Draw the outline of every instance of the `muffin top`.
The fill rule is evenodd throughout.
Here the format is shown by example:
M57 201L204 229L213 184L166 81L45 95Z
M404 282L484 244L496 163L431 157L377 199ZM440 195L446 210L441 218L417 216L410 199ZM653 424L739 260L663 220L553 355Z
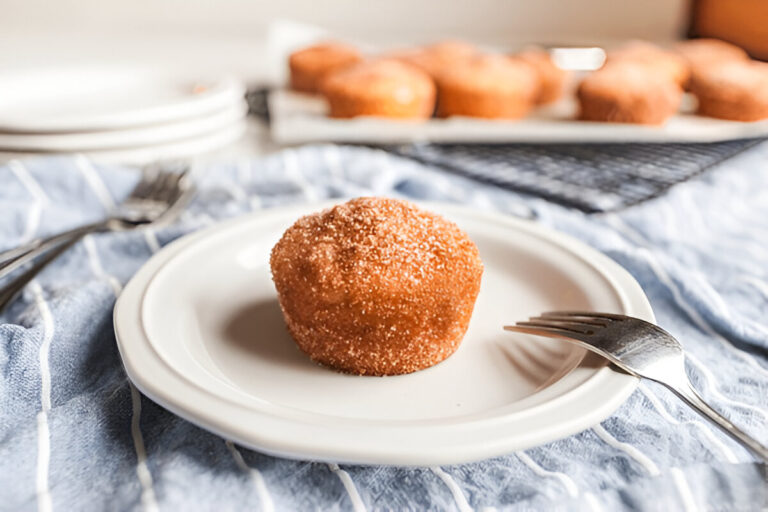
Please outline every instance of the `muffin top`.
M332 42L326 42L298 50L289 56L289 64L293 67L297 67L307 72L320 74L328 70L332 70L358 62L361 58L360 52L354 47L340 43Z
M456 40L446 40L422 47L423 53L442 58L454 58L469 57L479 53L477 47L464 41Z
M661 100L666 104L679 104L682 91L679 86L667 76L649 72L648 67L629 62L612 64L590 74L579 84L579 94L613 99L627 103L645 101L650 97L657 101Z
M684 41L680 42L675 45L675 51L691 65L707 64L716 62L733 60L738 61L745 61L749 59L746 51L735 45L716 39L703 38Z
M482 55L458 62L441 74L437 81L440 87L462 90L467 92L478 93L518 94L532 100L536 93L538 84L538 79L535 71L532 66L524 62L499 55Z
M530 48L509 56L513 59L518 59L523 60L535 68L537 72L544 74L561 77L565 76L566 71L556 66L552 60L549 53L545 50L536 48Z
M749 95L756 100L768 102L768 63L753 61L733 60L716 62L697 72L697 79L693 92L698 95L714 93L721 97L732 96Z
M306 263L304 276L311 275L316 282L319 296L331 304L342 295L346 298L365 301L388 296L406 301L406 295L427 296L434 292L452 293L451 288L467 274L475 277L476 269L482 267L477 247L458 226L438 215L422 210L413 204L403 200L375 197L361 197L316 214L300 218L286 233L272 254L273 266L302 261ZM297 274L282 274L293 278ZM375 304L371 303L371 311L375 310ZM282 251L289 246L291 251Z
M677 83L681 84L685 83L688 79L690 72L687 62L680 56L674 52L666 50L650 43L639 41L633 41L619 49L609 52L606 63L606 67L620 63L632 63L646 66L665 74Z
M539 48L530 48L510 56L511 60L519 59L533 67L540 80L540 87L536 102L545 103L554 100L560 95L566 78L567 72L555 65L547 51Z
M321 89L325 94L338 94L353 97L360 97L383 98L405 104L411 103L417 99L434 95L435 87L433 82L427 74L417 68L393 59L380 59L360 63L329 75L324 82Z
M456 40L447 40L419 48L394 53L391 57L418 67L433 77L437 76L445 70L453 65L458 61L470 58L479 54L478 50L475 46L465 42Z

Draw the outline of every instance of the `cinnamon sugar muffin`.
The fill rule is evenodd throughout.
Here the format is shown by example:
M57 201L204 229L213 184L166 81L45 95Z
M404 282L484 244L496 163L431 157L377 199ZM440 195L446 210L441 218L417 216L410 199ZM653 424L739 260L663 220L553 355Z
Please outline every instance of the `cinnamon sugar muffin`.
M689 66L684 59L673 51L666 50L650 43L639 41L634 41L621 48L607 53L606 67L618 63L628 63L646 66L655 73L663 74L682 87L688 82L690 74Z
M317 92L324 77L330 73L344 68L363 60L358 50L352 47L338 43L324 43L305 48L292 53L289 58L290 80L291 88L298 91L310 93Z
M675 46L675 50L688 64L691 70L691 77L689 83L685 85L687 89L694 88L697 78L700 73L706 73L707 68L713 65L719 64L723 62L738 61L744 62L749 61L749 57L743 49L735 45L716 39L706 39L696 39L679 42Z
M683 41L676 44L674 50L691 65L702 64L706 64L715 62L740 60L743 61L749 60L749 57L745 50L737 46L718 39L702 38Z
M538 77L538 91L535 98L535 103L540 104L544 104L551 103L557 100L562 96L567 75L566 71L556 66L547 51L542 49L528 49L511 56L514 59L519 59L527 63L533 67Z
M696 79L692 84L692 92L698 99L698 115L738 121L755 121L768 118L768 64L754 61L728 61L714 64L700 70L696 75Z
M349 118L360 116L377 116L381 117L422 119L430 117L434 110L435 100L435 85L429 76L417 68L392 59L387 59L360 63L351 67L330 75L324 82L321 91L328 101L330 117Z
M667 76L653 73L646 66L630 64L615 64L601 69L587 76L578 87L577 96L580 106L580 120L625 123L631 123L655 125L661 124L678 111L682 94L680 87Z
M464 116L488 118L511 119L523 117L532 107L537 91L538 79L531 65L502 56L483 55L461 61L445 71L437 78L438 92L437 115L442 117L455 116Z
M393 375L409 373L435 365L451 355L458 347L467 329L479 290L483 268L476 246L460 228L438 215L421 210L412 204L401 200L368 197L355 199L327 210L301 218L287 230L272 251L270 262L274 281L288 330L301 350L316 362L343 372L364 375Z
M450 67L460 61L470 58L479 54L478 50L475 46L465 42L456 40L447 40L430 45L414 49L393 53L391 57L415 66L421 69L435 79L444 70Z

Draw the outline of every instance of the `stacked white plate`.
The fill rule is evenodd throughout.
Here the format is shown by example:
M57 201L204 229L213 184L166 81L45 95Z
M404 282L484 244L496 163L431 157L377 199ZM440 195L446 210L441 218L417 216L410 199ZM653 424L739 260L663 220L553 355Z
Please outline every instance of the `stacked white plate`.
M98 159L131 163L142 163L162 159L183 158L216 150L237 140L243 134L247 109L244 99L244 86L237 80L229 77L204 80L182 79L157 71L132 68L95 67L56 69L24 70L0 73L0 159L5 160L20 155L60 153L84 153Z

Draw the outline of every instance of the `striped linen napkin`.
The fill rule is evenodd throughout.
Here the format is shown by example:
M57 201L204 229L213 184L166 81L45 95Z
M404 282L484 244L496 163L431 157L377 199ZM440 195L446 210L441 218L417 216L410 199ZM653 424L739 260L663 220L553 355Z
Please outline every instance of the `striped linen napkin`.
M767 505L765 467L658 386L645 383L610 418L584 432L549 444L472 464L423 468L369 467L286 460L247 450L178 418L139 394L127 380L116 348L111 319L115 297L138 268L158 249L180 236L224 218L252 210L305 201L374 194L463 203L479 209L528 214L599 249L627 268L646 290L659 322L686 346L691 379L707 400L766 444L768 438L768 144L761 144L660 197L616 214L589 215L447 173L377 150L324 145L288 150L263 159L218 164L199 176L200 193L179 223L162 230L94 235L85 239L39 276L0 318L0 510L311 510L702 510L759 510ZM97 165L79 156L14 162L0 168L0 249L98 218L129 193L138 176L131 169Z

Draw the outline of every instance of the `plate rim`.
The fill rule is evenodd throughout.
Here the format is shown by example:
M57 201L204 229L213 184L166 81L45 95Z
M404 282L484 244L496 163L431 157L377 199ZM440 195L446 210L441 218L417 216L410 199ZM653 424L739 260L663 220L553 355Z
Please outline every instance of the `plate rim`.
M124 66L117 65L106 68L83 65L75 65L50 68L27 68L4 71L0 77L13 77L42 74L54 75L63 72L77 74L100 73L105 74L126 73L130 72L138 74L149 80L193 84L195 80L208 84L209 90L196 97L189 97L181 101L173 101L162 104L129 111L116 111L104 114L94 114L85 117L53 119L41 122L23 117L0 117L0 131L9 134L63 134L73 132L109 131L119 129L135 128L179 121L212 113L231 105L244 98L245 86L242 81L231 75L226 75L210 78L179 77L167 72L144 67Z
M284 434L292 429L300 431L313 424L280 417L276 422L284 424L278 433L249 429L225 416L248 417L275 423L275 418L265 418L263 412L245 408L200 389L190 390L189 382L159 356L147 336L141 321L142 304L154 277L173 259L198 241L247 223L269 222L270 216L292 214L298 216L344 201L340 199L318 203L304 203L271 209L230 219L178 239L164 248L147 261L129 282L115 305L113 319L119 352L129 378L147 396L167 409L201 427L260 451L283 457L364 464L407 465L413 466L462 463L493 457L553 441L584 430L610 416L636 388L638 381L635 377L613 371L606 366L598 369L582 383L558 396L521 413L567 401L572 406L574 401L604 389L608 389L600 406L590 408L566 422L542 426L526 436L518 435L514 440L497 438L493 444L486 439L482 447L450 446L450 450L430 450L399 452L377 446L366 450L341 446L319 446L311 437L296 439ZM651 305L637 281L617 263L605 255L570 236L534 222L516 218L496 212L480 211L449 203L417 202L421 206L495 222L544 239L560 247L598 272L634 315L654 321ZM425 427L432 430L461 428L461 424ZM411 426L386 426L393 432L418 428ZM205 411L208 406L227 409L227 414ZM634 306L624 299L627 289L634 295ZM169 386L186 391L180 395L168 390ZM501 418L490 418L480 422L500 422Z
M168 160L184 158L200 157L234 143L240 140L248 129L247 119L240 119L218 130L195 136L158 144L110 149L85 150L76 152L101 163L112 163L138 165L142 165L154 163L159 160ZM68 156L72 153L56 151L50 152L20 152L0 150L0 161L6 161L14 159L26 159L45 158L53 156Z
M101 131L74 131L51 133L3 133L0 129L0 152L80 152L117 150L136 147L167 145L176 142L203 136L234 125L246 117L247 107L243 101L201 115L166 122Z

